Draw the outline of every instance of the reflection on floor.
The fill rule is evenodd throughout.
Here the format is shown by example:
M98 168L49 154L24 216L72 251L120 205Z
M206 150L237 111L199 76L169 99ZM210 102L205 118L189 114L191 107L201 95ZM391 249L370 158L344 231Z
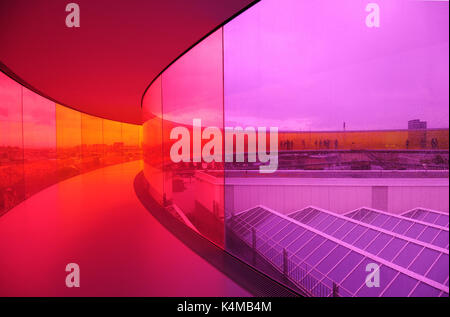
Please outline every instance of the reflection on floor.
M133 180L142 168L141 161L112 166L77 176L50 187L28 199L0 218L0 296L250 296L250 294L212 266L174 237L142 206L134 192ZM65 283L65 265L73 261L80 266L80 288L66 288Z

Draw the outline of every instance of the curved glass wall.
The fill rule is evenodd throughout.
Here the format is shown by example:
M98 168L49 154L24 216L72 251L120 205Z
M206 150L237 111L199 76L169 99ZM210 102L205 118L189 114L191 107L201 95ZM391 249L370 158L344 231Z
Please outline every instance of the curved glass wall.
M141 159L142 126L129 124L108 120L88 115L57 104L27 89L0 72L0 216L30 196L51 185L68 178L91 170L113 164L134 160Z
M448 2L394 1L333 1L263 0L215 32L171 65L151 86L143 98L145 175L150 185L150 194L178 219L224 249L302 294L313 296L448 296L448 231L449 177ZM439 223L410 219L418 210L442 218ZM361 215L360 220L349 220L353 214Z

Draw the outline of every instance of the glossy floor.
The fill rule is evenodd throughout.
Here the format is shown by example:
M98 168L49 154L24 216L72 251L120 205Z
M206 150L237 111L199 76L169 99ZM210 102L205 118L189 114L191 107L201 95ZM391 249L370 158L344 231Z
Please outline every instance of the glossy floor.
M0 296L249 296L251 295L171 235L140 203L134 192L133 179L142 169L142 162L137 161L108 167L74 177L50 187L26 200L0 218ZM73 261L80 266L80 288L66 288L65 283L66 274L65 266Z

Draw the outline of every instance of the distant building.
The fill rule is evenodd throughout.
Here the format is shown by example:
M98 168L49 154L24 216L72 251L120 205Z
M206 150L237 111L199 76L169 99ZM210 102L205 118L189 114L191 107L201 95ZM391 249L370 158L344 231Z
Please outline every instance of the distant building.
M409 120L408 123L408 130L410 130L408 133L408 142L407 140L408 145L407 148L419 148L423 149L427 147L427 122L425 121L421 121L418 119L414 119L416 120ZM418 130L423 130L421 131L416 131Z
M416 130L427 129L427 122L425 121L421 121L418 119L414 119L416 120L409 120L408 123L408 129L411 130Z

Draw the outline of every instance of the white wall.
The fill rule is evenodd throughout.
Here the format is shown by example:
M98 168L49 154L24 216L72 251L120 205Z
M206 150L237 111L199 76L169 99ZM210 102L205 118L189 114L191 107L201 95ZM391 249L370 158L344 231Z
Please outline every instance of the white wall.
M251 178L247 178L248 184L244 184L247 180L240 177L239 181L227 180L225 200L227 211L241 211L261 204L283 213L289 213L303 208L310 205L315 206L339 213L345 213L363 206L375 208L398 214L417 207L424 207L449 213L449 190L448 179L428 179L424 180L416 179L381 179L365 179L360 182L357 180L344 178L331 180L327 179L307 180L298 179L298 184L284 184L283 179L277 181L272 178L265 185L263 178L256 183Z

